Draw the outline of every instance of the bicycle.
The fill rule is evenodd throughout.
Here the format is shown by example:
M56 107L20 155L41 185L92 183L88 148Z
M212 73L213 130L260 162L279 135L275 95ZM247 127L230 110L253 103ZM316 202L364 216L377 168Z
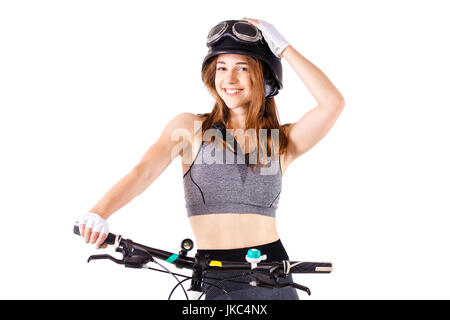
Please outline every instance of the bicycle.
M289 286L311 295L310 289L294 282L286 283L279 283L279 279L286 277L289 273L332 273L332 262L312 262L290 261L261 262L264 258L257 249L250 249L246 258L247 262L225 261L213 260L207 255L196 254L194 258L186 255L194 246L192 239L184 239L181 243L181 249L178 254L146 246L124 238L120 235L109 233L104 243L115 246L115 251L121 253L123 257L119 259L107 254L91 255L87 262L94 260L107 259L130 268L142 268L171 274L178 282L173 288L169 295L169 301L177 287L180 285L188 301L188 295L182 284L186 281L191 280L189 291L193 292L200 300L205 293L202 289L202 283L210 286L208 290L214 287L219 288L231 300L230 293L207 280L232 281L265 288L281 288ZM204 276L207 271L234 272L239 272L241 276L249 276L252 281L248 282L236 281L231 278L220 279ZM158 262L154 258L173 264L178 268L192 270L192 276L185 275L173 272ZM157 269L146 265L151 262L155 263L165 270ZM80 235L78 225L75 225L73 231L76 235ZM180 281L177 276L186 278Z

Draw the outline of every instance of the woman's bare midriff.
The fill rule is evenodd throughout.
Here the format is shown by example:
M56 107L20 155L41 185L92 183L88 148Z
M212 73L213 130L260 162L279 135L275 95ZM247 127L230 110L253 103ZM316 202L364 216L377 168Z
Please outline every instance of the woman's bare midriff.
M279 238L276 228L276 221L274 217L266 216L253 213L212 213L214 214L195 215L190 217L189 219L196 241L197 249L229 249L242 248L274 242L278 240ZM191 158L189 163L182 163L183 176L189 170L190 166L199 150L201 143L201 134L200 139L196 139L196 134L191 142ZM285 172L284 155L280 155L282 174ZM244 147L245 150L246 154L249 150ZM195 120L200 121L197 116Z
M195 236L198 249L231 249L249 247L273 242L278 240L279 238L276 228L275 218L257 214L237 213L215 213L213 214L191 216L189 219L193 232Z

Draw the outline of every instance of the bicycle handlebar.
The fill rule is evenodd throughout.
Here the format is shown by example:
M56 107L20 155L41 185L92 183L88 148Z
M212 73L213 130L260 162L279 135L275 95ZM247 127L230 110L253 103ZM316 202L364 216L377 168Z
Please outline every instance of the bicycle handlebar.
M119 236L112 233L109 233L104 243L111 245L120 246L125 244L129 247L132 247L136 250L148 252L150 255L167 262L173 263L177 260L176 264L178 267L192 269L195 263L195 258L185 256L149 247L132 241L128 239L123 239L119 234ZM305 262L291 261L290 273L330 273L332 270L332 263L326 262ZM222 269L222 270L229 269L234 270L238 269L242 270L251 270L251 264L246 262L208 260L207 269L213 270ZM262 262L257 264L257 269L268 270L278 263L279 264L283 262ZM80 235L78 226L76 224L73 231L75 234Z
M178 268L185 268L193 271L191 290L200 291L205 272L210 271L221 271L225 272L230 271L245 273L256 279L255 284L262 287L275 288L280 288L288 285L301 290L305 291L310 295L310 290L306 287L294 283L284 284L279 284L278 279L293 273L330 273L332 270L332 264L328 262L313 262L285 261L260 262L255 265L247 262L231 261L220 261L211 259L208 255L204 256L198 253L194 257L188 257L186 252L191 249L183 249L177 254L162 250L153 248L125 239L120 235L109 233L104 243L116 246L115 250L123 254L123 259L120 260L109 255L94 255L89 257L88 262L97 259L108 259L116 263L125 265L125 267L138 268L146 268L159 271L160 270L147 267L146 263L153 262L158 263L152 258L154 257L173 264ZM73 232L78 235L80 234L78 225L74 225ZM165 272L172 273L167 268Z

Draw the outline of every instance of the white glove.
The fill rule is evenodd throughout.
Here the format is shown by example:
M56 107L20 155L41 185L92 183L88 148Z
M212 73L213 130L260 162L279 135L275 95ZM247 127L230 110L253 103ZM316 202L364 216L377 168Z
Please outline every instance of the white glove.
M85 234L87 228L92 229L92 233L97 232L101 234L105 233L104 239L108 234L109 232L108 223L100 216L98 214L89 212L82 216L78 219L78 226L79 224L80 229L80 233L82 228ZM85 227L83 228L80 227L81 225L85 225ZM94 241L98 239L92 239Z
M259 22L257 26L258 29L261 30L263 36L268 45L271 50L277 57L281 59L281 54L285 48L290 44L280 33L273 25L263 20L258 20ZM246 20L249 18L244 18L242 19ZM253 21L255 19L249 19Z

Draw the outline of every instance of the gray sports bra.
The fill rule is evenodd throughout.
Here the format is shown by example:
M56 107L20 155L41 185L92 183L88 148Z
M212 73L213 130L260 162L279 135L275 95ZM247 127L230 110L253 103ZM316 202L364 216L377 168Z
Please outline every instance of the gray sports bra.
M281 165L279 155L274 159L268 158L265 168L260 162L255 170L253 169L256 157L256 149L247 156L252 160L247 167L248 160L234 139L235 152L228 147L224 151L222 146L215 142L203 141L195 158L189 169L183 176L185 199L188 217L198 215L220 213L252 213L275 217L278 202L281 191L282 181Z

